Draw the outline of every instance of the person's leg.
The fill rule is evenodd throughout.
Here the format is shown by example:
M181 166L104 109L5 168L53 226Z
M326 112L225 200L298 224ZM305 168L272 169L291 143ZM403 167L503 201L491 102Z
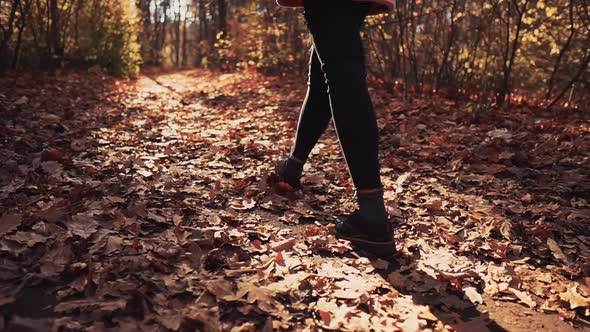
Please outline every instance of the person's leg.
M308 89L302 105L297 127L295 140L289 158L280 162L279 169L281 180L295 188L300 187L300 181L303 171L303 167L310 153L321 136L326 129L332 117L329 99L320 62L313 46L310 53L308 80Z
M295 141L291 152L291 156L304 163L315 145L327 127L332 117L329 99L320 62L313 46L312 46L309 63L308 88L301 110L298 123Z
M315 48L320 60L327 85L331 109L339 141L348 166L351 177L357 190L359 209L351 214L345 221L337 225L337 231L349 239L364 241L371 244L378 243L385 244L382 253L389 254L395 251L391 230L384 204L378 153L378 128L367 84L364 51L360 35L360 29L368 12L370 4L366 2L356 2L349 0L323 0L319 1L309 0L305 2L305 17L308 28L311 33Z
M382 188L378 154L378 130L375 116L367 85L364 52L360 35L360 29L369 8L370 3L338 0L324 0L320 1L305 1L305 14L307 24L312 36L315 49L319 57L328 87L328 91L332 114L340 143L356 189L363 192Z

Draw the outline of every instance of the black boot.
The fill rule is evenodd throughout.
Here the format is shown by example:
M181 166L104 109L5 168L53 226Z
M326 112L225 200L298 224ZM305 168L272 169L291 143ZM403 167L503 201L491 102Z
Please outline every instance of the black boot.
M387 215L383 198L383 191L365 193L357 193L357 197L359 208L336 224L336 231L338 237L349 240L355 245L378 256L383 257L394 255L396 251L393 233L393 226Z
M275 186L286 183L290 186L292 190L301 189L301 178L302 176L304 163L301 162L290 157L279 160L276 164L274 173L271 179L272 184Z

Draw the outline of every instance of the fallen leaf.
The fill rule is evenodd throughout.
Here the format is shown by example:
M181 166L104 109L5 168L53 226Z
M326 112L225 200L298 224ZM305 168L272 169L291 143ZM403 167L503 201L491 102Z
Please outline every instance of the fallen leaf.
M22 215L20 214L4 214L0 219L0 237L1 237L17 228L21 223L22 221Z
M289 250L294 247L297 242L298 241L294 238L291 238L281 241L273 243L270 244L270 247L273 251L278 252L282 251Z
M577 285L572 285L574 286L569 287L565 292L559 293L559 297L563 302L569 303L570 309L583 308L590 309L590 298L582 296L577 289Z
M528 294L524 292L511 287L507 289L513 294L522 302L526 304L531 308L536 308L537 304Z
M465 294L470 301L475 304L481 304L483 303L483 299L480 293L479 293L475 287L469 286L468 287L464 287L463 290Z
M321 310L319 310L319 314L322 321L325 325L329 326L331 322L331 314L328 312Z
M569 264L567 257L563 252L560 247L557 243L553 238L547 238L547 245L553 254L556 259L561 262L567 264Z
M88 238L97 231L98 224L96 220L91 216L83 214L79 214L72 216L72 220L67 224L69 230L75 235L77 235L84 239Z

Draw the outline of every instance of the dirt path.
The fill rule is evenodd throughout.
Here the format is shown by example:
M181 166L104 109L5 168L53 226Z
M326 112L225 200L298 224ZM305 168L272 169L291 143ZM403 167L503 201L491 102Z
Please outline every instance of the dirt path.
M3 225L15 225L0 228L2 326L45 329L50 326L73 330L156 330L191 331L352 330L563 331L586 330L590 312L588 206L588 119L578 114L568 114L566 120L548 118L546 114L483 114L463 111L463 106L442 100L402 103L375 92L382 136L383 175L392 214L401 218L396 236L400 253L394 261L375 260L351 249L347 242L335 240L329 225L335 217L353 209L351 186L334 132L330 129L313 153L304 178L305 191L288 197L278 195L264 185L273 160L288 150L304 86L298 80L271 78L250 73L220 74L202 71L186 71L166 74L149 73L130 83L86 78L40 82L35 89L18 85L0 100L9 113L3 132L19 138L3 147L3 157L10 161L2 172ZM93 95L79 85L87 79L95 90Z

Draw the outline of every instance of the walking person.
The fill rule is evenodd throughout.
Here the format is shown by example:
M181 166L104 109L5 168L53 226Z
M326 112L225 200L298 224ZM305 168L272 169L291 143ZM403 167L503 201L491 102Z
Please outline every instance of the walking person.
M299 188L304 165L310 153L329 123L333 118L340 145L356 190L358 208L336 224L337 236L349 240L355 245L379 256L388 256L395 253L392 225L388 218L383 197L383 186L381 182L378 149L378 127L367 85L364 49L360 35L360 30L367 15L390 11L393 7L393 0L276 0L280 5L294 7L304 7L304 18L313 42L309 64L308 91L303 103L298 123L295 141L289 156L277 163L275 182L285 182L295 188Z

